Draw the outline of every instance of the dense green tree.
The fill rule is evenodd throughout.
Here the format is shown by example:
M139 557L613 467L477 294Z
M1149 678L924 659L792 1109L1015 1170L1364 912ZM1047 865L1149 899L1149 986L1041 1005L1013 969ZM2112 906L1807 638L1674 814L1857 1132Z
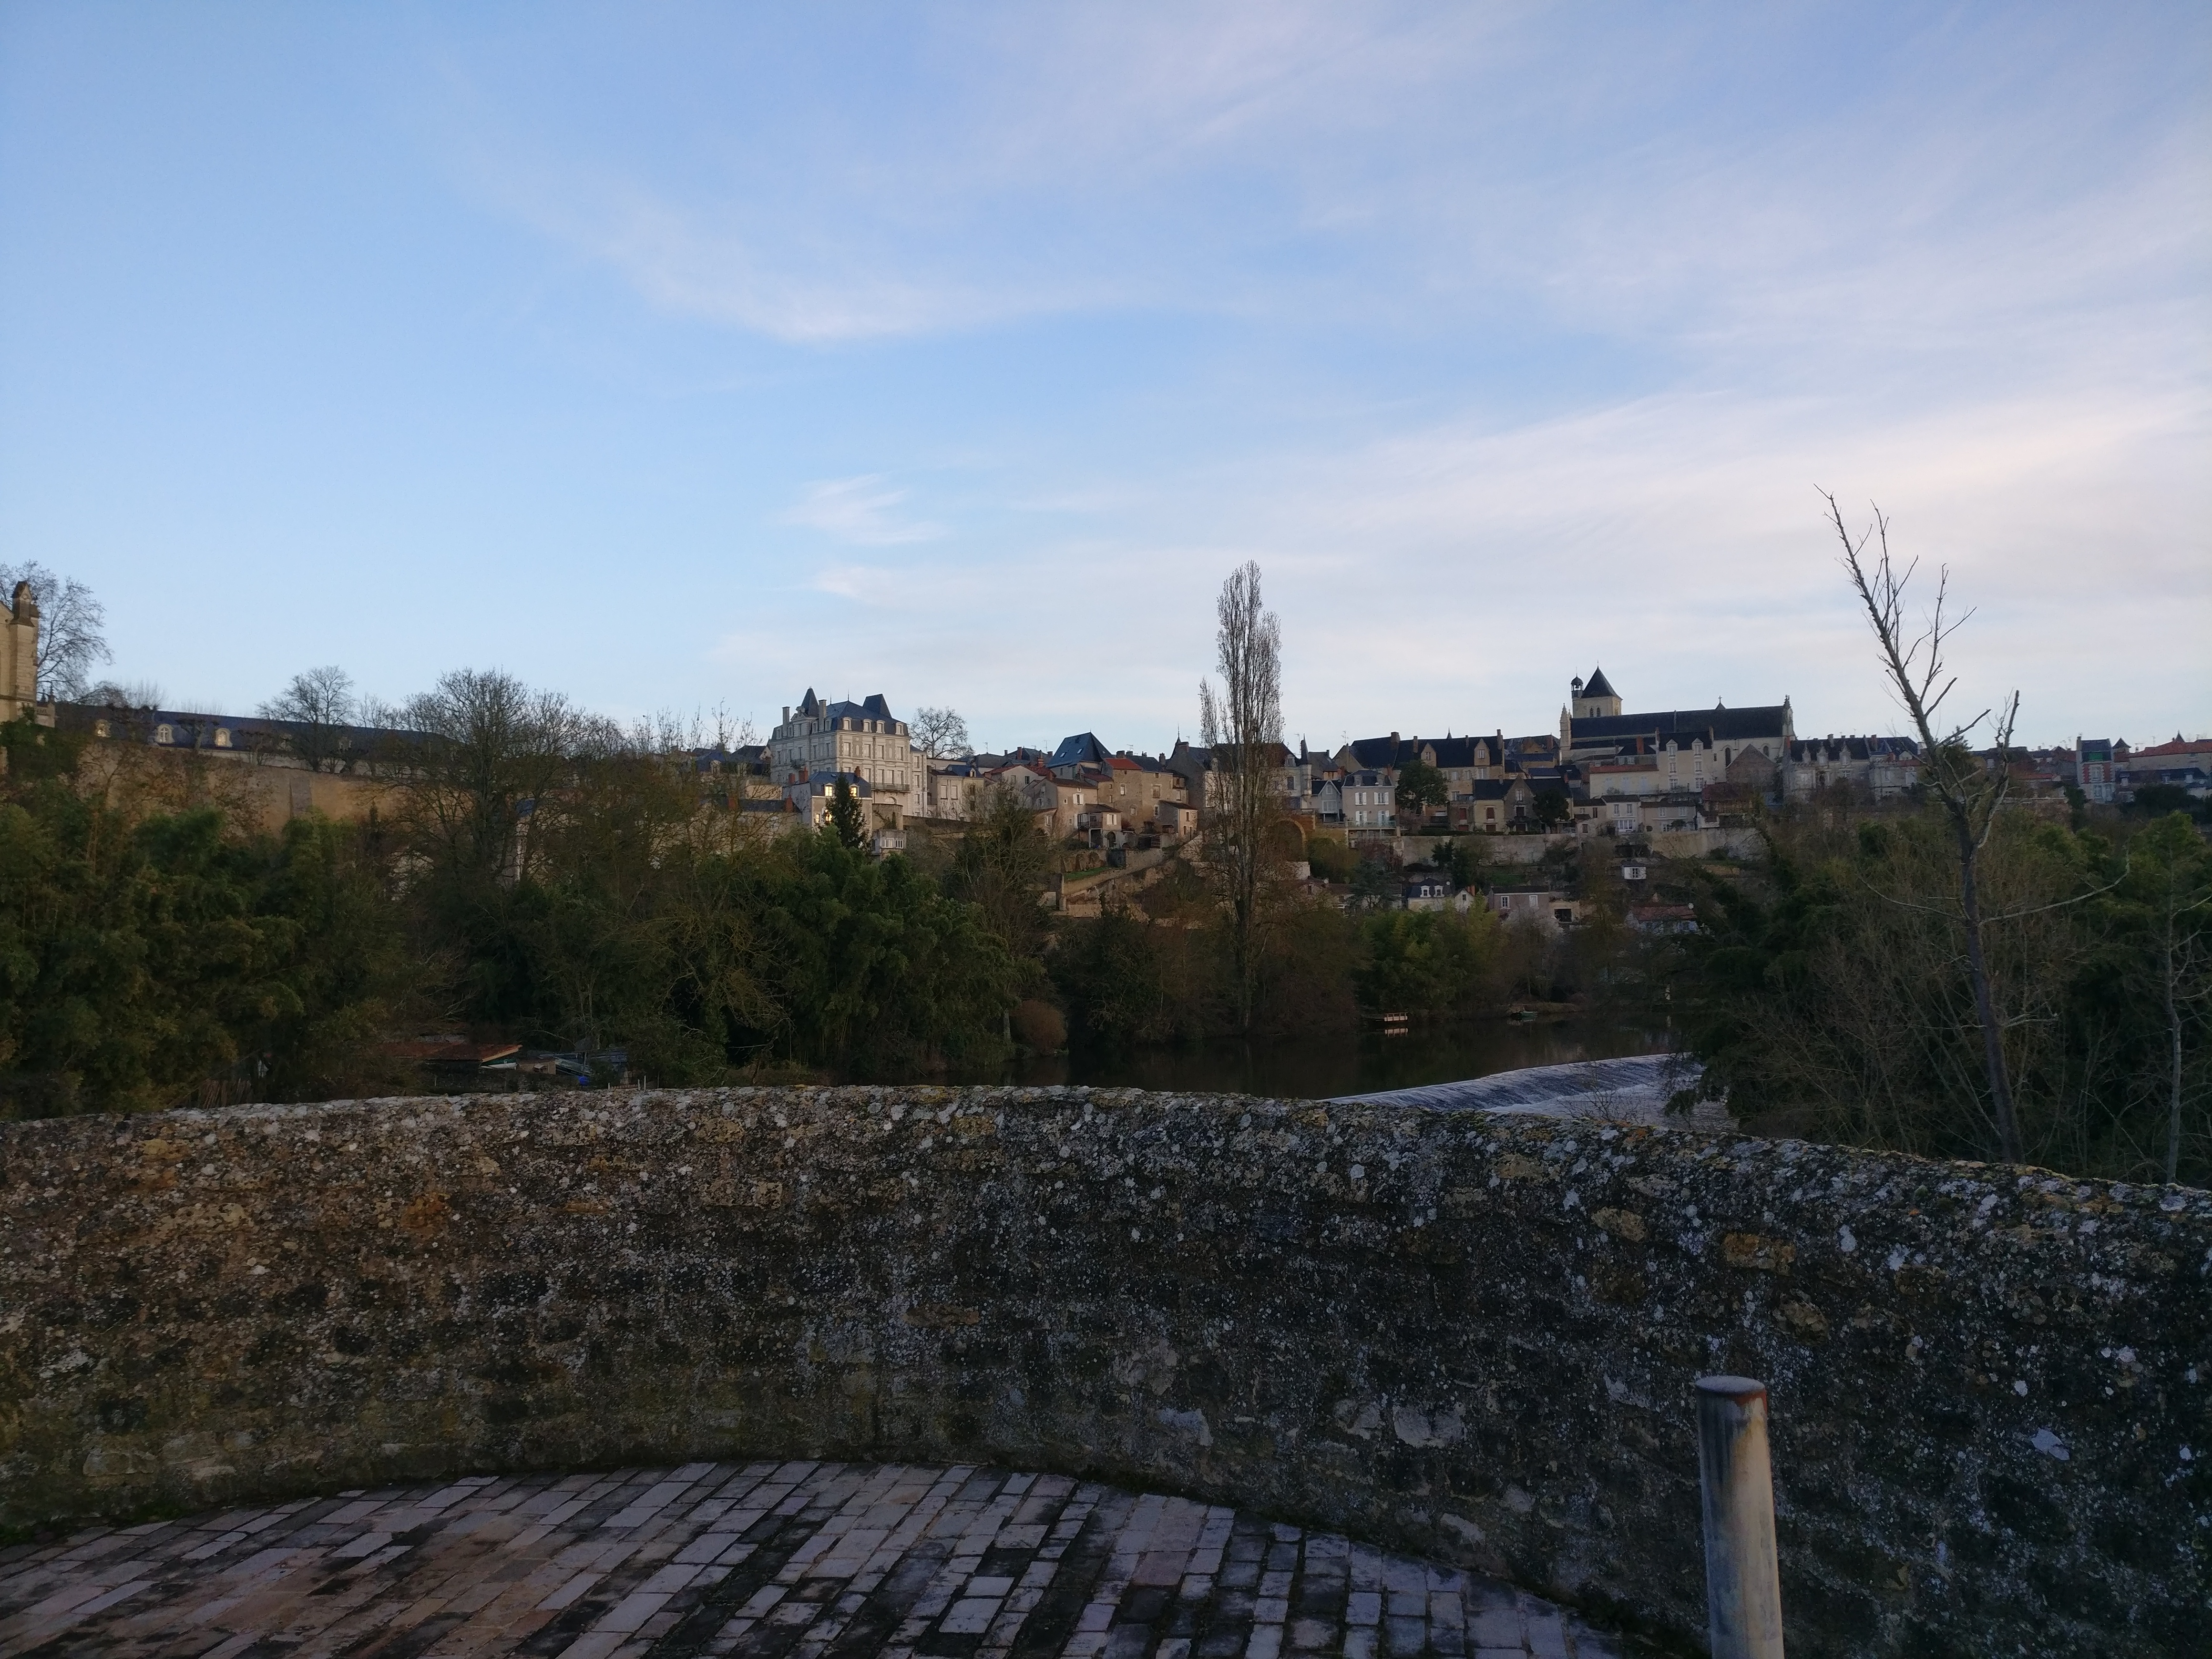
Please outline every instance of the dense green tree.
M995 787L986 793L979 812L970 822L952 859L945 886L953 896L977 906L988 929L1012 957L1034 960L1042 957L1049 922L1041 899L1058 862L1056 848L1037 823L1037 816L1011 790Z
M1486 866L1487 850L1478 836L1468 835L1450 836L1440 842L1434 857L1435 865L1457 888L1469 888L1478 882Z
M291 1091L314 1091L361 1074L367 1051L404 994L401 931L363 834L310 819L292 823L280 838L234 839L212 809L138 821L54 778L16 779L0 810L0 1068L13 1110L139 1109Z
M1707 878L1698 906L1703 932L1689 942L1674 1003L1707 1068L1703 1090L1747 1118L1779 1115L1797 1133L1941 1156L1991 1157L2002 1149L1983 1052L1982 1011L1966 969L1954 893L1958 873L1952 823L1936 807L1826 827L1806 822L1771 826L1769 858L1756 872ZM2016 812L1998 816L1977 859L1989 1004L1998 1021L2026 1158L2053 1168L2138 1179L2164 1176L2170 1149L2179 1179L2202 1181L2212 1174L2203 956L2208 904L2203 842L2185 819L2168 818L2116 842Z
M875 860L824 830L758 864L754 871L769 955L779 964L779 1000L791 1053L803 1060L878 1074L945 1059L971 1062L1003 1054L1005 1017L1018 997L1019 969L972 906L946 899L901 855Z
M1419 823L1429 808L1445 805L1449 799L1449 782L1442 770L1417 757L1401 769L1395 787L1395 800L1401 813Z
M847 848L857 851L865 846L867 840L864 810L854 787L847 776L841 773L834 781L826 816L829 828Z
M2152 820L2177 813L2202 820L2207 816L2206 804L2192 795L2180 785L2160 783L2138 787L2126 811L2131 816Z
M1497 997L1493 974L1499 951L1501 929L1488 910L1384 910L1364 917L1359 927L1364 957L1354 974L1360 1006L1373 1012L1400 1012L1429 1018L1471 1014Z

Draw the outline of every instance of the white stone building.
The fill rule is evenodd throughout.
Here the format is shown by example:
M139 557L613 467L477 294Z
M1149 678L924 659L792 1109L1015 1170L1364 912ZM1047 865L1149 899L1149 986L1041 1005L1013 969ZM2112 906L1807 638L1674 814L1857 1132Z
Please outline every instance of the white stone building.
M781 787L845 773L865 780L879 815L885 808L896 814L924 811L925 762L911 742L907 724L893 716L880 692L860 702L824 702L811 687L797 708L787 707L767 745L770 781Z

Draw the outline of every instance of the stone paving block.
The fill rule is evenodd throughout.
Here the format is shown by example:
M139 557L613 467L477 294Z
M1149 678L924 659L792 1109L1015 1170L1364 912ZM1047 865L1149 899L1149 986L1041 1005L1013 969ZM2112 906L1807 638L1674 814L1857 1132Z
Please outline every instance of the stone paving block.
M1427 1647L1428 1632L1425 1619L1394 1616L1386 1617L1382 1626L1385 1650L1395 1659L1409 1659L1424 1652Z
M1526 1650L1536 1659L1571 1659L1564 1627L1556 1607L1523 1597L1523 1612L1526 1626Z
M98 1652L106 1659L240 1659L279 1650L305 1659L388 1653L424 1659L729 1654L749 1659L1476 1659L1503 1653L1618 1659L1619 1645L1541 1601L1452 1569L1179 1498L981 1469L760 1462L512 1480L476 1477L76 1534L58 1546L0 1551L0 1651Z

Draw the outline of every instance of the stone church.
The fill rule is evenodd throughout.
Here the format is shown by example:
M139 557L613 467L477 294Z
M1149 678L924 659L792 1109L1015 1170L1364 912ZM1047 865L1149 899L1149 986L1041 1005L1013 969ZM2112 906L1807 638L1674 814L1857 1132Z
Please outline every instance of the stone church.
M1571 681L1569 703L1560 711L1559 731L1563 760L1579 762L1674 753L1698 757L1701 775L1724 772L1746 753L1756 753L1773 766L1783 764L1795 739L1793 709L1787 696L1780 705L1637 713L1624 713L1623 702L1599 666L1587 682L1578 678Z

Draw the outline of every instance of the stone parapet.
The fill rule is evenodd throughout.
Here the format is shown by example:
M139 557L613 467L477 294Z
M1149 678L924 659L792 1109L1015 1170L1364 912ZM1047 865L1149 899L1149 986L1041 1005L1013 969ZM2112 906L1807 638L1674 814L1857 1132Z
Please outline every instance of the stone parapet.
M1704 1626L1691 1379L1730 1370L1771 1383L1784 1597L1792 1654L2188 1651L2200 1638L2212 1536L2212 1194L1735 1138L1376 1106L1100 1091L915 1089L699 1091L402 1100L41 1121L0 1130L0 1513L13 1527L464 1473L768 1455L990 1462L1166 1488L1456 1561L1684 1644Z

